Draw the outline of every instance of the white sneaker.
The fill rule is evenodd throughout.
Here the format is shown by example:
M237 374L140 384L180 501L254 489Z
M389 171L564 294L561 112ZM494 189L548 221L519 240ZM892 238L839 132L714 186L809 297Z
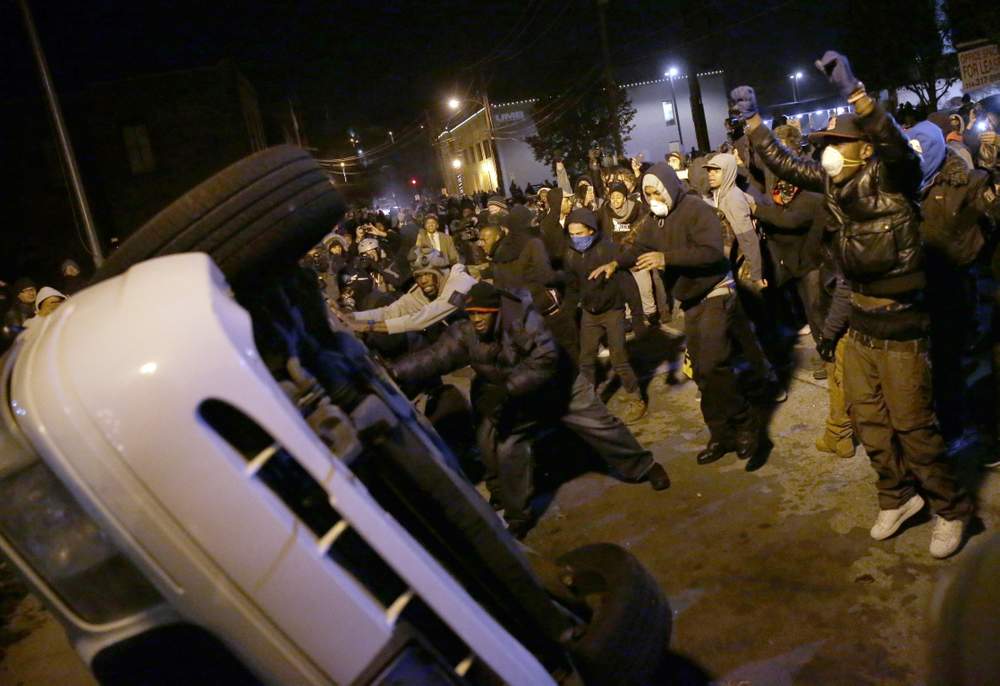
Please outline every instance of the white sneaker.
M962 520L947 520L939 516L935 516L935 523L929 549L932 556L941 559L952 555L961 545L964 534L964 524Z
M876 540L885 540L894 534L906 520L918 513L924 506L924 499L918 494L913 496L898 509L880 510L875 523L870 531L871 537Z

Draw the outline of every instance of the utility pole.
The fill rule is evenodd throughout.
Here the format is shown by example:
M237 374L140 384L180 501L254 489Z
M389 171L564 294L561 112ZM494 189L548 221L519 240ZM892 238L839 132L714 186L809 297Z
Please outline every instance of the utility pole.
M54 87L49 69L35 26L31 12L25 0L17 0L23 17L39 71L46 99L52 119L61 155L68 174L73 197L82 221L88 249L92 257L96 269L103 264L103 253L80 174L77 162Z
M674 120L676 125L679 142L682 154L684 151L684 144L682 131L674 84L674 80L676 69L672 68L668 72L668 76L670 85L671 99L674 112ZM693 77L688 76L689 80Z
M483 80L483 87L481 91L482 103L486 116L490 142L490 146L493 157L497 178L498 192L502 195L506 196L498 150L496 143L495 129L493 119L490 102L486 92L485 81Z
M706 121L699 80L698 81L697 70L692 68L689 74L688 81L692 114L698 148L703 151L708 151L712 149L709 140Z
M605 86L608 103L609 118L613 119L617 108L617 86L614 79L610 56L609 43L607 34L606 11L608 0L597 0L599 24L604 67ZM615 147L615 157L624 155L623 145L620 129L616 122L612 122L612 131Z

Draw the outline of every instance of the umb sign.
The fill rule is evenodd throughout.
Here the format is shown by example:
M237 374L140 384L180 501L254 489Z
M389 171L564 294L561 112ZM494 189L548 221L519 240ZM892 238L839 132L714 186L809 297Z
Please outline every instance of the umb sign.
M1000 83L1000 54L996 45L990 45L959 53L959 61L963 90L967 92Z

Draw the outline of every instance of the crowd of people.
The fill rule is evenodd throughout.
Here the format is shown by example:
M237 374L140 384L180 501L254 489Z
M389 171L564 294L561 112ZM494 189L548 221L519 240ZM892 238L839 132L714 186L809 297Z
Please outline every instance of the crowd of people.
M56 286L38 286L35 280L30 277L20 277L10 284L0 280L0 316L3 322L2 336L0 336L0 351L7 348L19 333L42 317L48 316L70 295L84 287L84 278L77 262L72 259L65 259L60 266L59 278L55 280Z
M575 435L620 478L666 490L670 477L629 429L647 414L646 375L637 373L634 342L683 338L710 439L694 459L704 466L735 452L750 472L763 464L771 447L766 426L772 404L784 402L802 341L811 341L810 373L829 387L829 413L815 444L818 450L846 460L862 445L877 475L879 513L870 533L878 541L889 537L928 503L935 517L929 552L945 558L961 547L974 513L974 498L956 477L954 455L977 429L965 382L972 361L998 338L980 315L980 301L1000 310L996 220L1000 214L996 132L1000 107L967 99L921 120L904 111L903 126L865 90L844 56L830 51L816 64L849 103L851 112L832 117L825 129L804 135L795 120L777 117L765 127L751 86L733 89L730 140L717 151L688 155L676 150L654 165L632 159L617 165L594 149L585 162L587 172L574 181L561 161L555 164L555 180L495 194L452 196L389 211L353 208L301 262L314 272L330 312L363 338L438 429L474 482L481 478L512 532L521 537L532 527L536 447L556 431ZM67 259L57 289L21 279L3 292L4 333L8 340L80 289L80 267ZM474 372L469 401L441 377L464 367ZM604 402L617 382L623 399L616 414ZM992 399L991 440L998 441L999 415Z
M572 182L562 162L555 165L556 182L510 188L510 196L441 197L409 209L354 209L307 257L332 311L367 340L411 395L426 398L431 421L460 412L464 401L440 376L469 365L475 373L468 420L438 426L473 479L484 478L493 502L518 536L530 529L535 445L559 426L576 434L622 478L668 488L667 471L636 441L629 427L645 415L648 401L628 344L665 329L683 334L710 441L695 459L706 465L734 452L753 471L766 460L768 407L785 399L797 345L811 337L811 374L829 383L829 413L815 448L848 459L862 444L878 476L879 513L871 537L885 540L928 502L935 517L929 552L943 558L959 549L974 511L974 497L960 485L951 456L973 428L963 379L971 358L992 340L977 314L980 280L992 288L990 260L997 242L993 224L999 213L995 127L999 109L969 100L902 127L853 74L845 56L830 52L816 63L851 106L851 112L830 118L827 128L804 136L795 119L775 118L772 129L763 124L752 87L734 89L730 140L716 152L687 155L677 150L655 165L633 160L609 166L596 149L588 156L587 173ZM619 382L625 399L617 417L606 408L601 391L609 379Z

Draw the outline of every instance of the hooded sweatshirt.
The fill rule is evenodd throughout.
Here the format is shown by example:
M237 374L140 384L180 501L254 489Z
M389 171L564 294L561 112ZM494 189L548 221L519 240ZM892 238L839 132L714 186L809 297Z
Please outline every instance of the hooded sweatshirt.
M35 312L38 313L41 305L46 299L53 297L59 297L65 300L67 296L55 288L46 286L41 288L37 293L34 305Z
M650 212L641 222L634 242L616 261L621 268L633 267L639 256L647 252L663 252L665 260L664 277L674 296L685 310L697 304L714 289L729 278L729 264L723 251L722 226L714 209L696 196L684 193L676 172L665 163L658 163L646 172L660 181L670 199L670 209L666 217L658 217Z
M743 192L736 185L738 166L735 156L723 153L712 157L709 162L722 170L722 181L720 187L713 190L713 199L716 206L723 214L731 227L741 250L749 263L751 280L758 281L763 278L763 263L761 254L759 237L752 222L750 207Z
M947 149L945 140L940 128L930 121L922 121L904 132L910 142L910 147L916 151L920 158L922 178L921 185L921 191L925 190L930 186L945 160Z
M563 191L559 188L552 188L549 192L547 197L548 211L540 222L541 237L548 255L553 261L553 268L561 269L561 259L568 245L567 235L564 227L560 220Z

